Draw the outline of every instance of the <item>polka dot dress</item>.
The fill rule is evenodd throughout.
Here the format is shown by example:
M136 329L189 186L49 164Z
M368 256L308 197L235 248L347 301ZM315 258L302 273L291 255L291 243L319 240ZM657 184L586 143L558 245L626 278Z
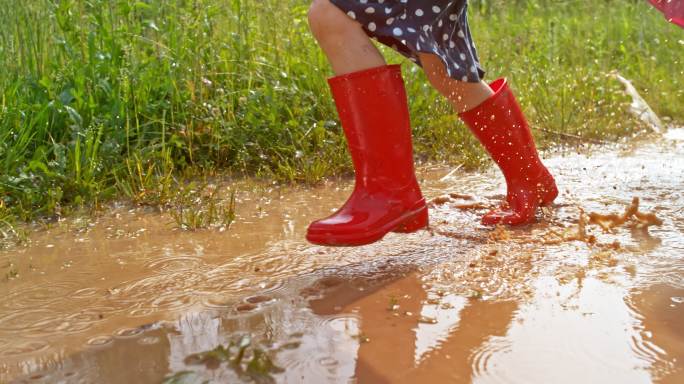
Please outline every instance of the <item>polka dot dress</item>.
M467 0L329 0L345 12L350 17L360 23L367 34L382 43L391 47L411 60L421 65L417 52L435 54L442 60L450 77L459 81L478 82L484 77L484 71L480 66L475 47L473 43L467 21Z

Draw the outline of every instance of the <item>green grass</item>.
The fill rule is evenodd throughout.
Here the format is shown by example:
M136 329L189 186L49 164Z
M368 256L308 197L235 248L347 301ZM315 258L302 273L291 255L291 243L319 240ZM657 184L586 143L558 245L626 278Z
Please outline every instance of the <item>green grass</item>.
M308 31L306 16L309 0L0 0L0 182L0 205L5 223L66 214L72 209L123 196L144 204L173 204L174 192L189 177L223 172L269 178L287 182L315 182L332 175L348 174L351 168L325 79L331 74L327 63ZM564 133L591 139L613 140L633 134L640 126L626 111L626 100L618 83L605 75L615 68L634 83L658 114L684 122L684 66L679 57L684 49L684 31L668 23L644 1L482 1L471 2L470 19L480 54L490 79L504 74L510 79L543 147L558 142ZM384 48L391 62L402 61L410 97L417 157L424 161L462 162L470 166L482 164L482 151L439 96L428 87L423 74L413 65Z

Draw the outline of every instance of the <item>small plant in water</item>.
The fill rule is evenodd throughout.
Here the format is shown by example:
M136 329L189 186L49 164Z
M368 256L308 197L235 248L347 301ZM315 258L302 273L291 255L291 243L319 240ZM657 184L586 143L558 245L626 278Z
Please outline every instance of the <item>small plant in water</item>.
M235 191L232 191L228 203L223 202L218 195L217 189L207 187L206 185L199 187L194 183L190 183L187 187L179 189L176 195L175 201L171 210L170 214L179 228L186 230L192 230L212 228L225 229L229 227L235 219Z
M9 268L7 272L5 274L5 280L8 281L17 278L19 275L19 273L15 266L13 264L9 264Z
M16 225L13 215L7 210L0 199L0 250L8 248L12 246L22 244L28 242L28 236L27 232Z
M246 335L236 340L231 341L228 346L220 345L212 350L191 355L185 358L185 364L191 366L203 366L209 370L216 370L224 367L233 371L240 378L246 381L265 384L276 382L272 375L283 372L283 369L275 365L269 352L255 345L250 336ZM165 384L187 383L202 382L200 374L192 371L182 371L166 378Z
M389 303L387 309L389 311L393 311L391 312L398 310L400 306L396 297L392 296L391 296L389 300Z

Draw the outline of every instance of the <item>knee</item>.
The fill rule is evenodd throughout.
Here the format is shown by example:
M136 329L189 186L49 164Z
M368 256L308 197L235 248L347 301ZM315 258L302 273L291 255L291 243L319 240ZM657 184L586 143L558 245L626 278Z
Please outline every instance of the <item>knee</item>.
M313 0L308 12L308 20L310 28L315 38L320 41L328 36L337 35L343 33L351 28L357 27L354 21L337 7L328 0Z

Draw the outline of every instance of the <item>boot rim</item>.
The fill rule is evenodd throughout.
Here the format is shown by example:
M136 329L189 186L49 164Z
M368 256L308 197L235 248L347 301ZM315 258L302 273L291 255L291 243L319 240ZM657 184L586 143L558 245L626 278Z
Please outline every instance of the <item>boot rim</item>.
M505 77L501 77L489 83L490 88L494 91L494 95L492 96L496 96L507 88L508 88L508 79Z
M488 84L494 93L492 95L477 106L469 110L459 113L458 115L462 120L469 119L474 119L478 117L482 110L489 108L489 106L501 97L505 92L509 90L508 82L507 78L503 77L495 80Z
M332 86L338 83L362 77L372 76L376 74L386 72L397 72L401 73L401 64L390 64L388 65L383 65L345 74L335 76L328 78L328 83Z

